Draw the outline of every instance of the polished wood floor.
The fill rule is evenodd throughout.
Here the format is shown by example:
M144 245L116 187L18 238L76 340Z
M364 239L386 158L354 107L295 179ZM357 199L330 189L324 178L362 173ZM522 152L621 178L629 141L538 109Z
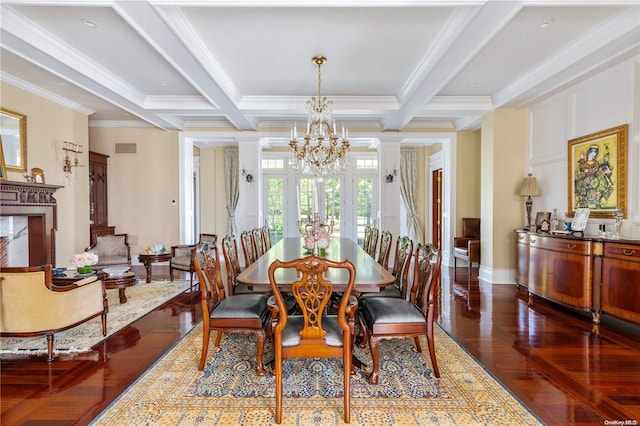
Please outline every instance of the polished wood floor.
M527 297L514 286L479 284L477 279L468 277L466 269L459 268L454 281L452 269L444 270L438 322L545 423L552 425L629 424L640 420L640 339L632 334L617 332L607 325L593 327L589 319L562 311L538 300L531 308L527 304ZM47 363L44 356L2 355L0 367L1 425L50 425L87 424L105 408L201 319L199 306L187 291L109 338L86 354L61 355L52 363ZM166 267L154 266L154 277L165 278L169 275ZM135 271L143 276L143 268Z

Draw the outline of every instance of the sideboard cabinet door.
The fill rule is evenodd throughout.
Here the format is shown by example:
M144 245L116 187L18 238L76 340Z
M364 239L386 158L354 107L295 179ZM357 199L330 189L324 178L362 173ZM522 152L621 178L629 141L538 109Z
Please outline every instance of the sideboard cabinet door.
M640 245L636 245L611 242L604 242L604 249L602 283L602 312L640 325Z
M529 255L530 259L529 282L529 291L537 295L568 306L585 311L592 310L593 252L592 241L536 235L530 235Z
M527 287L529 281L528 277L529 273L529 236L527 231L519 230L515 232L517 236L516 247L517 266L516 271L516 284Z

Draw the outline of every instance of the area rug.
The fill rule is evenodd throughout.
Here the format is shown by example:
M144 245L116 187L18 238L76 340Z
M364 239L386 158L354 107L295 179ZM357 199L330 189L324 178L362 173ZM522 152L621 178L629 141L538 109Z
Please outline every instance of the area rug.
M189 281L182 280L166 281L154 281L147 283L141 279L138 285L126 288L127 303L120 305L118 290L107 290L109 311L107 315L107 336L102 335L101 317L97 317L78 326L54 335L54 353L59 354L64 353L87 352L95 345L165 302L189 288ZM38 354L47 352L47 342L45 336L39 336L30 338L6 337L0 338L0 354Z
M365 373L360 370L352 378L351 425L487 425L491 424L536 425L542 423L446 333L437 326L435 336L441 379L434 378L429 359L426 340L422 338L423 353L416 353L411 339L386 340L380 344L380 385L369 385ZM255 373L255 337L237 333L226 336L217 352L210 345L209 360L203 372L196 370L201 349L202 329L200 324L179 342L92 422L93 425L183 425L204 424L227 425L265 425L274 423L275 383L273 376L258 377ZM343 425L342 370L340 361L318 359L285 361L283 411L283 425ZM371 366L369 350L357 348L356 357ZM273 358L273 352L269 341L265 350L265 362Z

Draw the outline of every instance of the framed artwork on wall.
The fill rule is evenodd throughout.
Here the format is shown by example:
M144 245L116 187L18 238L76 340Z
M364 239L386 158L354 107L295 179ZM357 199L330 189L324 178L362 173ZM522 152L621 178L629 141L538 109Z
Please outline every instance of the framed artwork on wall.
M577 209L589 209L591 217L612 217L618 208L626 218L626 160L628 125L623 125L577 138L568 141L568 197L569 215L574 216Z
M1 143L2 139L0 136L0 180L7 180L7 175L2 145Z

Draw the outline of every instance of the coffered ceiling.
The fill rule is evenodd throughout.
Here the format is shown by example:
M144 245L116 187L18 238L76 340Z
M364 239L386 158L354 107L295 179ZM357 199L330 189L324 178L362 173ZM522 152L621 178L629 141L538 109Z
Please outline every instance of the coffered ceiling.
M375 132L415 129L477 129L482 115L496 108L522 108L610 66L640 54L640 5L634 1L557 1L539 0L505 1L352 0L296 1L225 0L181 1L160 0L140 1L19 1L3 0L0 6L0 68L2 80L88 114L91 126L126 125L139 121L164 129L223 128L238 131L281 129L306 120L306 100L317 93L317 73L311 57L323 54L329 59L322 69L322 94L333 100L336 119L350 127Z

